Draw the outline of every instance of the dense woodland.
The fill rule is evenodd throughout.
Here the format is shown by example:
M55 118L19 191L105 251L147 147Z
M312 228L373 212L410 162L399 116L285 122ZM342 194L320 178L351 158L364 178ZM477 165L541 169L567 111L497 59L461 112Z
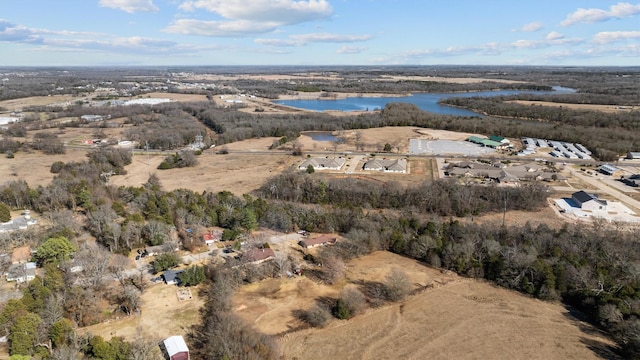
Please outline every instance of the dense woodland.
M461 218L519 209L534 212L545 206L550 192L542 185L507 188L441 181L405 187L393 182L382 184L350 179L330 179L319 174L285 173L270 180L257 192L240 197L226 191L198 193L188 190L165 191L155 175L139 188L110 186L107 174L126 174L125 166L131 162L131 152L105 147L91 151L83 162L53 164L50 171L57 175L50 185L34 188L22 180L0 184L0 202L14 210L31 209L47 220L49 227L12 234L0 234L0 254L27 243L38 250L37 260L44 274L24 287L22 299L10 300L0 307L0 335L8 335L10 353L49 359L156 359L159 351L153 339L105 339L77 334L76 327L89 325L118 314L134 315L140 308L140 296L147 286L143 274L126 274L126 254L139 247L166 244L178 238L187 251L199 245L185 230L216 226L224 228L223 238L240 244L240 237L259 227L283 231L303 229L319 232L338 232L346 239L317 255L325 267L309 274L323 281L335 281L334 265L379 250L387 250L469 277L482 278L533 297L564 302L570 309L608 332L620 345L614 351L627 358L640 358L640 233L622 224L566 225L560 228L527 225L518 226L505 222L476 224ZM189 144L195 135L209 130L206 140L220 144L255 137L270 136L294 138L304 130L335 130L407 125L517 137L530 136L584 143L603 160L639 147L636 120L633 116L606 115L604 123L591 113L562 112L563 119L552 118L558 113L537 107L535 114L522 111L519 120L496 117L465 118L431 115L407 104L390 104L379 113L339 118L321 114L276 115L250 114L202 103L109 109L127 118L129 136L156 148L172 148ZM240 272L232 261L224 266L206 266L203 293L207 299L200 324L191 329L188 342L194 346L193 359L277 359L279 353L275 339L259 334L236 318L228 305L233 290L243 284L283 273L283 261ZM463 68L462 73L525 80L546 78L539 86L555 85L569 75L584 75L584 79L562 84L590 94L613 93L609 88L598 90L599 81L617 79L625 86L620 99L627 99L639 89L620 70L592 73L570 69L549 69L537 73L530 69L487 69ZM311 326L321 326L327 315L347 319L346 311L358 312L355 303L377 306L403 297L388 284L383 297L366 288L342 296L332 309L315 309L300 316ZM57 142L40 134L31 145L22 140L36 124L27 123L22 127L10 126L0 141L0 151L7 152ZM466 106L491 106L504 112L515 111L501 99L472 99ZM48 76L68 79L66 84L83 83L88 78L51 71ZM408 67L397 70L398 74L419 75L430 69ZM2 98L20 97L19 88L2 87ZM59 110L68 114L98 113L78 106ZM71 260L84 266L83 273L70 272ZM96 246L78 240L88 233L98 241ZM118 279L118 286L106 288L107 274ZM455 67L438 69L437 76L456 73ZM151 78L167 76L169 70L147 73ZM26 80L24 88L40 89L38 83ZM402 283L400 275L390 274L391 283ZM1 259L0 270L6 270L9 264ZM356 76L357 71L349 68L345 75ZM307 258L309 268L319 259Z

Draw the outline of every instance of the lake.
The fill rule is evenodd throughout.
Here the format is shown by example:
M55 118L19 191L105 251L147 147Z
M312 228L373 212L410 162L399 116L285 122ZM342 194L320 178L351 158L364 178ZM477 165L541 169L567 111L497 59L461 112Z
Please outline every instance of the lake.
M458 93L415 93L408 96L396 97L351 97L343 99L331 100L279 100L274 102L278 104L309 110L318 111L335 110L340 111L370 111L382 109L390 102L399 102L410 103L415 105L422 110L438 114L460 116L482 116L482 114L468 110L439 104L439 101L444 98L455 97L461 97L515 95L524 93L541 94L563 94L576 92L575 90L563 87L555 86L553 91L499 90L501 91L489 91Z

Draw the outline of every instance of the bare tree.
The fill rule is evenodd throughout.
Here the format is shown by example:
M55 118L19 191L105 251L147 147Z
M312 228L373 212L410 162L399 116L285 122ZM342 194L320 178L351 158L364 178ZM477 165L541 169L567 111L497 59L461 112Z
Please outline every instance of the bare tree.
M332 284L337 282L344 276L345 272L345 265L343 261L334 255L330 255L322 258L322 263L324 278L327 283Z
M351 316L355 316L365 310L366 304L366 299L360 290L353 286L349 286L344 288L341 292L340 297L347 308Z
M49 359L54 360L81 360L85 358L79 350L74 347L66 346L62 346L54 349L51 353Z
M288 256L289 255L283 254L285 253L278 252L275 257L274 262L279 272L279 275L282 277L286 276L288 271L290 271L291 267L291 262Z
M331 313L325 308L318 305L316 305L311 308L303 312L301 318L302 320L313 327L317 327L321 328L325 326L331 317Z
M161 359L162 357L158 344L160 340L157 336L148 336L141 327L136 330L136 335L131 343L131 349L129 357L132 360L150 360Z
M75 254L74 261L82 270L83 282L90 287L95 290L101 289L104 284L104 277L106 273L111 255L105 248L94 243L86 244Z
M128 269L131 267L131 262L129 258L123 255L119 254L114 254L111 258L109 262L108 269L111 274L119 281L122 286L125 286L127 278L129 277L126 271Z
M388 300L393 301L398 301L404 299L408 294L411 289L411 285L408 277L406 273L399 269L394 267L391 271L386 277L384 282L386 289L386 296Z
M119 297L120 308L128 315L130 315L135 312L139 310L141 303L140 291L135 287L131 285L125 285L121 290Z
M64 302L64 298L61 294L55 293L46 298L45 303L44 309L42 310L41 317L44 323L47 327L56 322L62 318L64 314L64 307L63 309Z

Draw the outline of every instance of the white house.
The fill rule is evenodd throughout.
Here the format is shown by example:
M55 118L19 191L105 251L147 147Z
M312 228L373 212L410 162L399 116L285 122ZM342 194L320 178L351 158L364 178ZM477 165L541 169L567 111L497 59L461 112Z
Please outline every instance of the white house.
M597 195L588 193L584 191L579 191L572 194L572 199L575 204L583 210L593 211L594 210L606 210L607 206L607 201L599 199Z
M36 275L36 263L32 262L28 262L23 264L15 264L10 267L7 273L6 278L7 282L15 281L18 283L28 282L34 279Z

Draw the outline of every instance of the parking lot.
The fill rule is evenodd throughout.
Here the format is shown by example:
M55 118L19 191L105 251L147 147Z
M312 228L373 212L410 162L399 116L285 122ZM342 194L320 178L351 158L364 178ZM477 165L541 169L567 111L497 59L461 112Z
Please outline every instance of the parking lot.
M470 156L489 155L495 153L495 149L485 147L465 141L447 140L412 139L410 139L409 150L410 154L439 155L461 155Z

